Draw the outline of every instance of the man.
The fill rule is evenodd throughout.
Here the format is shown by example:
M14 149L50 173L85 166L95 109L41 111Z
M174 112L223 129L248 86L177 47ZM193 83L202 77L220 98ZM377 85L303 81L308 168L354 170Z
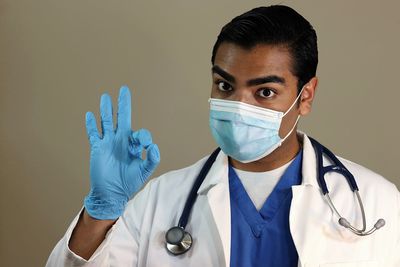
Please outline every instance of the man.
M102 136L98 132L93 113L87 113L86 121L91 150L90 171L91 189L84 201L84 207L50 255L47 266L334 266L400 266L400 198L397 188L384 178L363 167L343 159L339 159L355 177L365 212L367 226L362 225L363 213L343 174L347 174L342 167L336 166L325 176L333 206L324 195L323 186L317 177L319 168L316 151L321 147L303 133L297 131L297 123L300 117L310 113L318 82L316 71L318 59L316 34L309 22L291 8L279 5L253 9L235 18L222 28L212 52L212 86L210 102L210 130L221 150L213 152L210 165L205 158L191 166L151 179L141 191L137 192L156 167L160 159L159 152L147 130L131 131L130 94L126 87L121 88L119 100L117 128L113 126L111 101L108 95L103 95L100 103ZM192 206L185 210L185 203L193 190ZM204 174L204 181L193 187L200 172ZM142 149L147 150L147 159L141 159ZM324 167L331 162L324 154ZM369 228L377 231L369 236Z

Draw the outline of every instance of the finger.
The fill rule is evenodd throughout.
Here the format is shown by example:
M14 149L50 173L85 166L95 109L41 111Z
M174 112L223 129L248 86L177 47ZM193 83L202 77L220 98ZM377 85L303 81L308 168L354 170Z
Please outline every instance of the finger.
M147 148L151 143L152 145L152 137L150 132L146 129L140 129L140 130L132 132L131 136L130 137L129 147L129 151L133 156L137 157L141 157L142 152L143 148Z
M147 154L146 158L142 163L142 168L149 174L151 174L156 168L159 164L160 160L160 154L158 146L155 144L150 144L147 149Z
M87 112L86 115L86 126L87 134L89 141L91 145L95 142L99 140L100 138L96 123L96 120L94 114L91 112Z
M106 93L105 93L101 96L100 107L101 121L102 131L103 137L107 135L112 133L114 129L113 126L113 117L112 104L110 96Z
M120 90L118 101L117 125L117 130L119 129L124 130L131 129L131 96L129 88L126 86L122 86Z

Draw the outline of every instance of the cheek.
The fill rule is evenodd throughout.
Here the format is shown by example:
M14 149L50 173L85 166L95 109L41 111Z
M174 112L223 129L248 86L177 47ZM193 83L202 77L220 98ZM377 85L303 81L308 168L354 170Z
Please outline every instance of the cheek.
M214 98L226 98L232 93L222 91L218 89L218 86L214 84L213 86L212 84L211 91L211 97Z
M289 130L288 129L288 123L289 125L288 121L289 117L287 116L285 116L282 120L281 125L279 131L279 136L282 138L286 135Z
M215 97L219 96L219 92L215 86L213 85L211 88L211 97L213 98L217 98Z
M299 111L297 107L298 104L296 102L295 106L293 106L292 110L282 119L281 128L280 126L279 134L281 138L285 137L294 126L296 122L297 118L300 113L300 109Z

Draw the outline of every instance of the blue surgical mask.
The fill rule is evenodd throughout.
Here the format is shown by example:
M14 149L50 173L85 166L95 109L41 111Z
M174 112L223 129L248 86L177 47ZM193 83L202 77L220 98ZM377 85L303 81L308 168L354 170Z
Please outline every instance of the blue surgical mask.
M279 131L282 119L293 107L303 91L304 86L298 96L289 109L285 113L248 104L238 101L225 100L212 98L209 99L210 105L210 117L209 122L212 134L215 140L223 152L238 161L246 163L258 160L268 155L281 145L292 132L297 124L300 117L299 114L294 125L288 134L284 138L280 138Z

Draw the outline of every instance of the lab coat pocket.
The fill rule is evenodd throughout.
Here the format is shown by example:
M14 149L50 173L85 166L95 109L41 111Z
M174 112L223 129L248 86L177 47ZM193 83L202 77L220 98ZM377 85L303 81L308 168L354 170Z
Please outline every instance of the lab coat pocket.
M321 264L318 266L323 267L381 267L383 266L376 261L356 261L354 262L347 262L329 263Z

